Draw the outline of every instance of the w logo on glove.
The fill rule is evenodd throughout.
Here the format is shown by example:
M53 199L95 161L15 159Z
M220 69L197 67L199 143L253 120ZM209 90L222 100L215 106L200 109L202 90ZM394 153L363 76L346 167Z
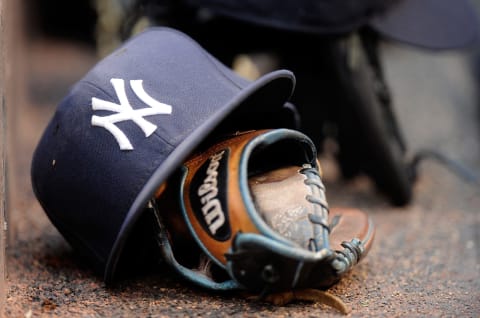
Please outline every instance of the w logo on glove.
M114 124L119 122L131 120L141 128L147 138L157 129L157 126L148 121L143 117L147 116L172 113L172 107L156 100L146 93L143 87L143 80L130 80L130 85L137 97L150 107L138 109L133 109L127 97L124 80L114 78L110 80L118 98L119 104L112 102L92 97L92 110L104 110L114 112L114 114L103 116L92 115L91 122L92 125L102 127L109 131L114 136L118 143L121 150L134 150L130 141L123 131Z

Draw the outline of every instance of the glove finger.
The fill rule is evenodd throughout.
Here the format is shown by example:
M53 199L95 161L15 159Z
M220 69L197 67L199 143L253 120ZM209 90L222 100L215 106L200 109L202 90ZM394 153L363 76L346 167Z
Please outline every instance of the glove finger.
M364 247L363 258L368 253L374 240L375 232L372 220L363 210L344 207L332 207L330 210L329 221L330 219L330 245L332 249L339 251L344 249L342 243L350 241L355 238L361 241Z

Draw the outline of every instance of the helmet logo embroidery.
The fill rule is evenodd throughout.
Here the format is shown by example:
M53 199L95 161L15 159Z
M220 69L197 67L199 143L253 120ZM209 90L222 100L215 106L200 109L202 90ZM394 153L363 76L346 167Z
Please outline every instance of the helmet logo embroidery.
M102 127L109 131L115 138L118 143L121 150L134 150L130 141L123 131L114 124L119 122L131 120L141 128L145 135L145 137L149 137L158 127L144 118L146 116L172 113L172 106L159 102L146 93L143 87L143 80L130 80L130 86L139 99L143 101L148 107L137 109L133 109L127 97L124 80L113 77L110 81L118 98L119 104L112 102L92 97L92 110L104 110L114 112L114 114L103 116L92 115L91 122L92 125Z

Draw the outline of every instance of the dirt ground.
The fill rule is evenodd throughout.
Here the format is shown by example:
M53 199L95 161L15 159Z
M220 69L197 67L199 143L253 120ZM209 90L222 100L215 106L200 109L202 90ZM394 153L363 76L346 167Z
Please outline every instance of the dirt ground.
M18 87L22 96L16 105L6 105L10 113L9 136L9 243L7 247L7 276L5 317L274 317L341 317L337 310L316 303L296 302L283 306L248 300L236 294L214 294L187 284L165 268L160 268L159 273L144 275L121 282L108 289L74 253L49 222L35 199L30 187L29 168L32 152L59 99L73 82L80 78L96 61L96 55L87 49L64 43L42 41L31 44L23 54L24 86ZM372 217L377 229L375 241L370 254L329 292L341 298L351 309L350 317L423 317L480 317L480 186L467 182L438 161L426 161L421 164L419 178L415 185L413 202L404 208L392 207L371 185L366 177L347 182L335 177L335 164L330 158L321 158L326 174L327 197L331 206L349 206L365 209ZM397 115L412 153L424 148L435 149L470 167L476 172L480 172L480 118L477 97L477 83L472 76L473 66L463 53L431 53L399 45L385 45L384 52L388 78L393 90Z

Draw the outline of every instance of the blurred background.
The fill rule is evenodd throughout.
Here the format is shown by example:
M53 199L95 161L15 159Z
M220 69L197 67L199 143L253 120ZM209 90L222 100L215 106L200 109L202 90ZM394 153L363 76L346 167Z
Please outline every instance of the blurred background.
M2 176L0 180L1 214L5 221L0 238L0 302L7 317L18 317L39 312L61 315L66 312L65 305L80 307L78 314L105 316L120 303L133 303L146 295L135 297L114 293L109 303L100 304L95 301L95 292L87 293L97 280L86 275L76 282L85 291L81 299L96 308L93 313L74 300L67 283L86 270L77 261L38 205L30 186L30 162L33 151L56 106L71 86L98 61L135 33L150 25L167 25L183 29L221 60L244 76L253 79L277 67L292 68L297 75L297 94L293 97L306 123L302 128L316 141L324 171L330 203L334 205L349 205L370 210L378 226L378 248L360 272L370 277L366 286L355 276L351 285L340 285L337 290L350 301L356 315L402 313L405 302L419 313L475 316L480 311L480 246L479 192L480 152L480 110L478 101L480 45L476 42L449 49L435 49L410 44L367 31L338 36L300 35L263 26L259 27L241 21L215 17L215 10L191 10L173 18L166 15L164 6L151 6L152 1L120 1L0 0L2 36L0 43L2 59L0 120ZM208 301L196 294L186 308ZM358 61L360 55L360 68L350 67L349 61ZM430 252L418 255L413 245ZM475 16L480 6L480 1L474 1ZM170 306L160 302L152 309ZM304 315L303 309L295 307L294 312ZM372 306L372 299L385 305ZM136 310L122 308L124 314ZM464 262L460 270L457 262ZM350 83L370 84L357 86Z

